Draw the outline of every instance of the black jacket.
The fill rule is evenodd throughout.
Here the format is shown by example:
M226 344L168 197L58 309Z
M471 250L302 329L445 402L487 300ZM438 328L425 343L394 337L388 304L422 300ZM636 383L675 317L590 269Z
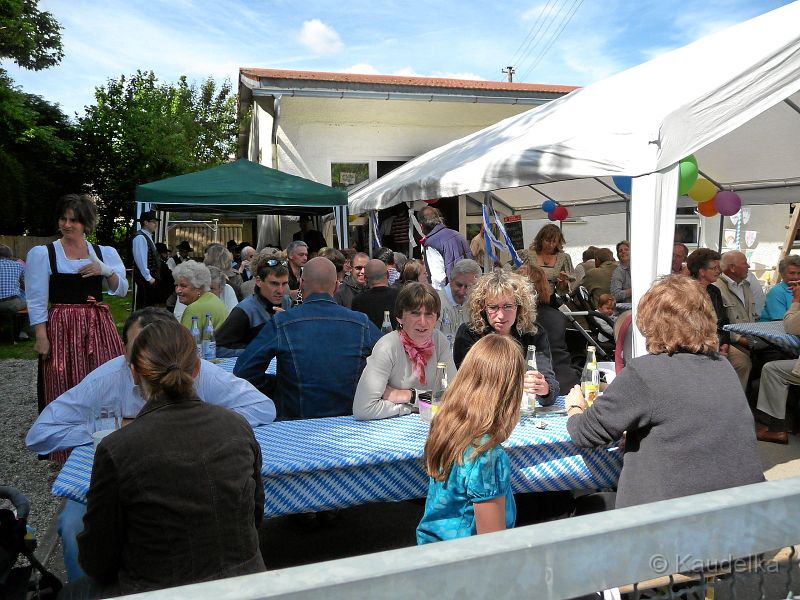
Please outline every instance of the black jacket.
M572 363L565 339L568 320L565 315L548 304L540 304L537 308L536 324L540 326L546 333L549 341L552 366L555 376L559 383L561 394L567 394L572 387L580 382L580 372Z
M98 446L93 467L83 531L78 537L80 564L88 576L103 584L118 582L121 595L264 571L265 567L259 549L258 528L263 518L264 492L261 477L261 452L252 430L244 418L230 410L191 398L179 400L159 398L147 402L133 423L107 436Z
M383 287L370 288L355 296L352 300L351 308L353 310L365 313L378 329L382 327L384 311L388 310L390 313L390 320L393 330L397 328L395 316L395 304L397 296L400 291L396 288L381 286Z
M726 308L719 288L712 284L708 284L706 288L711 300L717 319L717 331L720 345L730 344L730 332L724 330L723 327L729 324Z
M512 326L511 335L520 345L524 355L529 345L535 345L538 371L544 376L550 388L550 392L547 396L539 398L539 402L545 407L553 404L560 392L559 384L552 369L550 347L547 334L543 328L539 328L536 333L528 333L521 335L517 332L516 328ZM456 367L459 368L470 348L484 335L494 332L488 324L482 334L474 333L465 322L459 327L454 341L453 356Z

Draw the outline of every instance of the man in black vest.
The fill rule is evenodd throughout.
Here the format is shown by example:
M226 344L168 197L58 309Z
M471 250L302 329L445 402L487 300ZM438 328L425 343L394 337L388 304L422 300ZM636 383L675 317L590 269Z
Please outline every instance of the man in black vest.
M134 266L133 273L135 285L135 292L134 311L159 303L160 258L154 242L153 235L156 230L159 219L154 211L144 211L139 218L141 228L134 237L132 244L132 250Z

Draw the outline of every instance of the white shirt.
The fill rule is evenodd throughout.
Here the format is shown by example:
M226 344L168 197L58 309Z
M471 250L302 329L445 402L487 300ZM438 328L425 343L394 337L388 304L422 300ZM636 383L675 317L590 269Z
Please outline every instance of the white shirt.
M90 373L77 385L48 404L33 424L26 437L26 446L37 453L44 454L61 449L69 449L92 442L89 428L94 406L100 398L119 399L123 418L134 418L144 405L138 386L134 384L125 356L119 356L105 363ZM277 414L272 400L261 393L247 381L237 377L212 363L202 360L198 376L195 381L195 388L199 398L210 403L228 408L243 416L252 427L272 422Z
M443 258L439 251L431 247L425 247L425 261L428 267L431 284L435 289L439 290L445 287L447 278Z
M48 252L46 246L40 245L32 248L28 253L26 260L26 298L31 326L47 321L47 310L49 299L49 277L51 273ZM116 290L109 290L109 294L117 296L126 296L128 289L128 284L125 268L116 250L109 246L100 246L103 256L103 262L113 270L118 277L118 286ZM78 273L79 269L91 263L91 259L67 259L59 239L54 242L57 270L63 274L71 274Z
M726 284L730 291L737 296L743 306L745 306L745 298L744 287L750 287L750 283L747 278L738 283L723 273L720 276Z
M764 308L765 301L765 297L761 282L756 277L752 271L748 271L747 279L750 283L752 297L755 307L755 311L757 315L761 314Z
M137 235L133 237L132 246L132 251L134 260L139 271L145 280L148 281L155 278L151 275L147 265L148 247L149 245L148 240L141 235ZM146 229L139 230L152 241L152 234Z

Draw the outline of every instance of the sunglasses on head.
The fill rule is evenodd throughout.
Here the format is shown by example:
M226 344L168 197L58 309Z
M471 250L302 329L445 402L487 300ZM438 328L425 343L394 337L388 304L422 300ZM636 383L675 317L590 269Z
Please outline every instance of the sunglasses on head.
M274 259L268 259L265 263L267 267L275 267L279 265L286 267L288 264L286 260Z

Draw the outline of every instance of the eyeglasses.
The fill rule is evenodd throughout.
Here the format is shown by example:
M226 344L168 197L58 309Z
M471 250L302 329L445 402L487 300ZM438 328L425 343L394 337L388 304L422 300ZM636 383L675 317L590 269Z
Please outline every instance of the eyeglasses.
M497 314L501 309L504 313L508 313L514 311L519 307L515 304L506 304L502 305L486 305L486 313Z
M267 267L271 267L271 268L275 267L279 265L286 267L288 265L287 261L283 260L275 259L268 259L265 263Z

